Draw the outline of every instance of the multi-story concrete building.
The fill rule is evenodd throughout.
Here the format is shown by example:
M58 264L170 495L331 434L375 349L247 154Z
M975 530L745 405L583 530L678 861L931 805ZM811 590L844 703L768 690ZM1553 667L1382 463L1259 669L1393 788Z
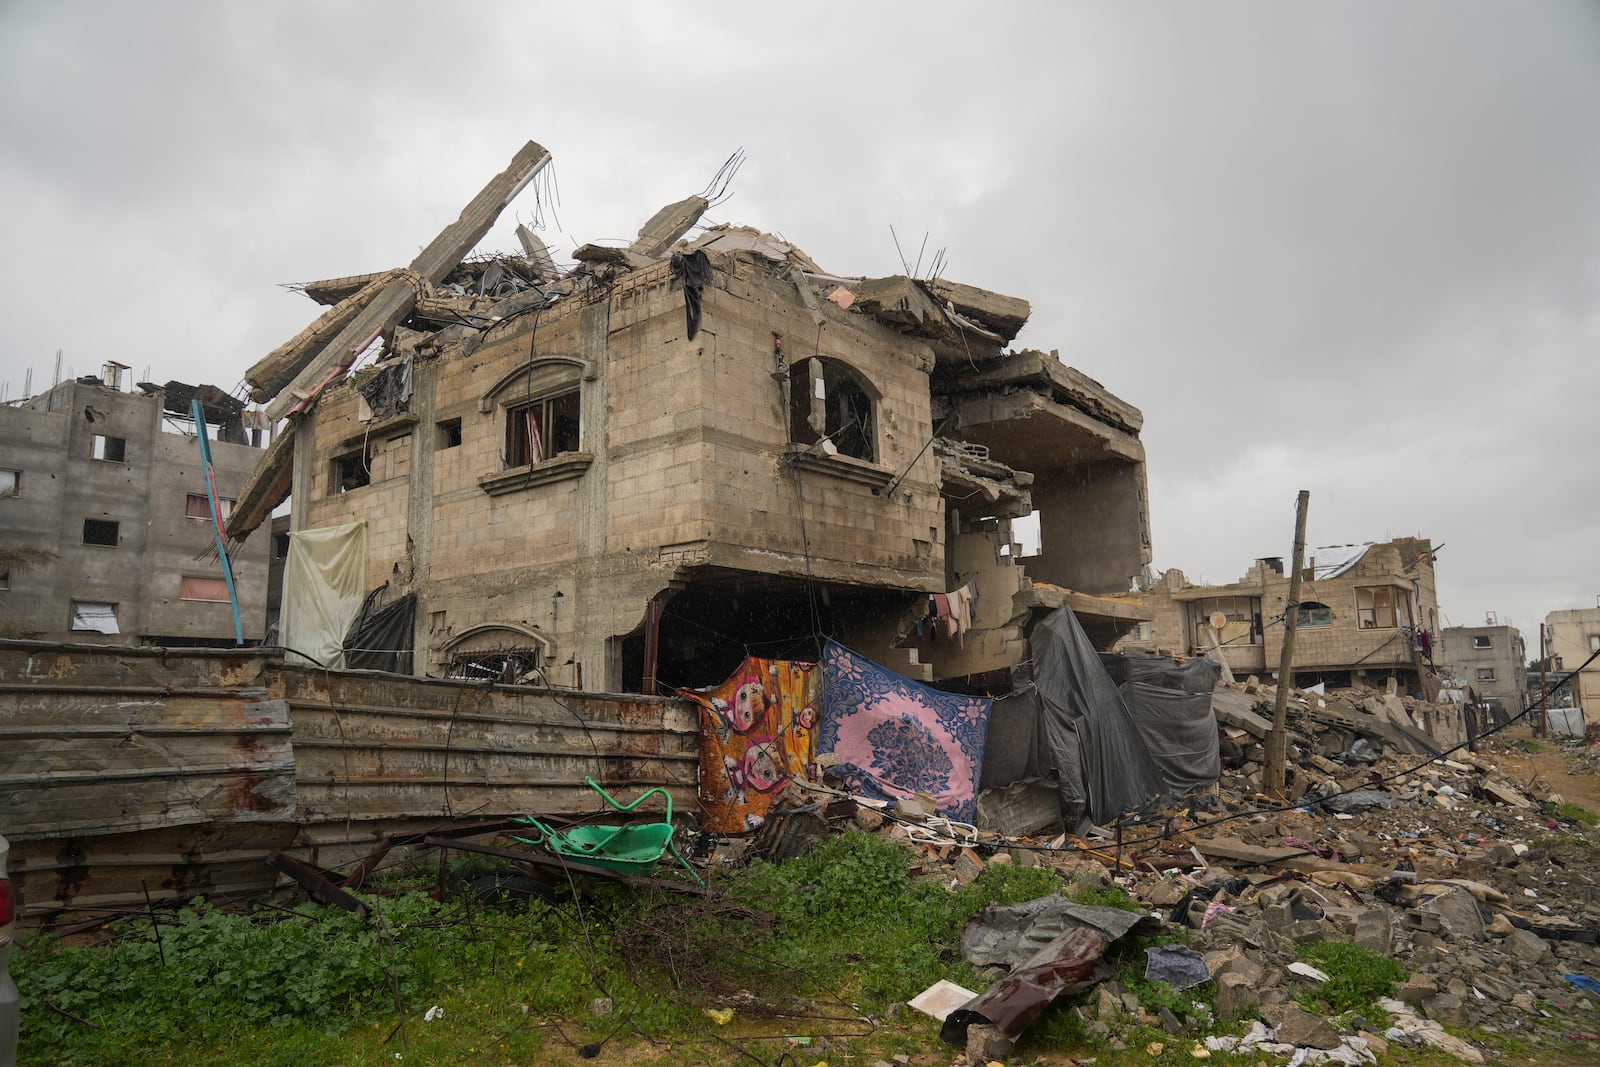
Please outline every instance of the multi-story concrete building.
M28 401L0 407L0 490L16 490L0 502L0 541L33 545L55 554L52 560L0 568L0 624L8 635L68 641L179 646L235 643L232 611L214 541L204 470L188 405L194 390L179 383L122 391L127 368L109 363L103 377L69 380ZM247 443L241 404L217 390L202 386L202 398L218 422L212 449L217 491L226 510L263 452ZM231 552L245 640L259 642L265 625L268 549L265 538Z
M1437 630L1437 601L1431 541L1420 538L1402 538L1389 542L1308 549L1297 614L1297 634L1293 666L1296 685L1380 684L1393 676L1407 692L1422 692L1425 646ZM1145 648L1224 659L1235 674L1278 672L1290 578L1280 557L1259 558L1243 578L1229 586L1191 585L1180 570L1169 569L1140 595L1153 616L1149 628L1123 642L1126 649Z
M1591 655L1600 650L1600 607L1554 611L1546 615L1546 655L1551 659L1550 668L1556 676L1582 668L1572 684L1575 705L1583 709L1589 722L1593 723L1600 714L1600 658L1584 666Z
M1434 657L1447 679L1473 691L1481 701L1496 701L1508 715L1514 715L1524 708L1525 687L1524 678L1528 661L1523 637L1517 628L1488 621L1484 626L1445 627L1441 632L1441 639L1434 651Z
M415 672L466 674L485 668L587 689L634 691L719 682L748 654L810 658L826 634L910 675L947 679L1008 672L1027 658L1026 636L1036 615L1069 603L1103 646L1146 615L1123 595L1151 558L1140 412L1049 353L1004 350L1030 314L1025 301L941 280L828 275L792 244L748 228L714 227L689 244L678 240L705 204L693 197L656 215L631 248L579 248L577 270L558 272L524 230L527 255L466 263L423 289L386 339L372 376L277 394L275 353L246 377L293 406L293 449L262 468L248 518L258 521L292 482L294 534L365 522L367 587L416 594ZM393 274L314 282L305 291L337 311ZM1044 551L1021 561L1009 524L1038 510ZM689 205L687 219L663 237L656 224Z

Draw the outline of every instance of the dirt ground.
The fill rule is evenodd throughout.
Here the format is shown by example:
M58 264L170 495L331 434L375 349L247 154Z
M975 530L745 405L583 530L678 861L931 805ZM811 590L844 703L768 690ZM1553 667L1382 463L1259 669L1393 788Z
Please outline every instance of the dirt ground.
M1495 763L1502 771L1521 785L1525 785L1536 776L1542 778L1548 786L1567 801L1600 814L1600 775L1583 774L1571 776L1568 772L1572 756L1563 754L1561 740L1553 738L1533 738L1531 728L1519 725L1511 728L1480 745L1479 757ZM1518 743L1532 741L1542 748L1540 752L1524 752Z

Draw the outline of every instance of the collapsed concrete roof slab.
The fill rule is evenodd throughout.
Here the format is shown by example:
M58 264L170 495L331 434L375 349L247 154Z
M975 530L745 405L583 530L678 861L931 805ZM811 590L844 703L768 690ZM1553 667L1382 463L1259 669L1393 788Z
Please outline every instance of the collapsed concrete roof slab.
M956 414L963 439L989 447L994 454L1006 456L1009 463L1035 471L1101 459L1118 459L1142 463L1146 455L1139 438L1072 407L1026 389L1002 394L942 397L946 412Z
M224 531L229 540L242 541L271 515L272 511L289 496L292 486L295 428L292 421L279 430L241 490L234 507L224 524Z
M375 282L385 278L393 271L378 271L358 275L333 278L306 283L300 287L304 294L320 304L331 306L355 294Z
M550 152L531 140L520 149L505 170L493 177L463 210L457 220L440 232L410 264L410 271L426 284L438 284L481 239L506 207L550 161ZM322 350L305 365L293 381L268 404L268 416L276 421L288 414L289 410L311 399L326 384L328 372L347 366L371 339L397 325L413 308L419 289L407 279L397 279L384 284L380 291Z
M688 232L699 220L709 205L709 201L702 196L695 195L665 206L653 215L638 232L638 238L629 246L629 251L654 259L660 257Z
M997 361L976 369L966 367L958 374L935 372L935 388L947 394L988 393L1011 387L1030 388L1131 434L1137 434L1142 428L1143 417L1139 409L1115 396L1100 383L1062 362L1056 352L1024 351L1007 353Z
M254 402L261 403L274 397L300 373L318 350L347 326L358 313L390 282L407 277L408 272L401 268L372 275L358 276L369 280L346 296L292 338L261 359L246 372L245 380L251 387L251 395Z
M933 278L924 283L934 296L949 303L957 313L980 324L1008 341L1014 339L1031 315L1031 306L1027 300L1009 296L941 278Z

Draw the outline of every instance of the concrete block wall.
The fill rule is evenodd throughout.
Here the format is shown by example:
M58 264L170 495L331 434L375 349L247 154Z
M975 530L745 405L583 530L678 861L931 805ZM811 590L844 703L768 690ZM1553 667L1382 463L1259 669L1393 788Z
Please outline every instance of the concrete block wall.
M0 467L22 470L22 495L0 503L0 525L8 539L38 545L58 554L51 562L13 567L10 590L0 591L0 622L29 627L51 639L116 645L165 638L232 640L232 608L226 603L181 600L182 576L222 577L209 521L186 517L187 495L204 493L206 486L197 443L192 435L166 431L162 398L70 381L26 407L0 408ZM264 632L270 538L254 538L235 549L234 560L244 639L259 640ZM245 445L211 442L219 497L233 498L262 453ZM70 631L72 601L114 603L120 634L112 635ZM118 523L118 540L115 546L84 545L83 528L86 518ZM94 436L122 437L126 447L121 461L93 459Z

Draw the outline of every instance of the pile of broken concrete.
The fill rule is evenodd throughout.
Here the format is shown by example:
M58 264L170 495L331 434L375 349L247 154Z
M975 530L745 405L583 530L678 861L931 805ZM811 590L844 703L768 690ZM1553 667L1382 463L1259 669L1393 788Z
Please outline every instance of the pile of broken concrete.
M1103 968L1089 968L1050 993L1056 1009L1082 1012L1087 1026L1115 1046L1137 1025L1164 1028L1187 1051L1259 1051L1277 1061L1367 1063L1389 1043L1438 1046L1466 1061L1482 1061L1486 1052L1446 1030L1472 1030L1492 1048L1494 1033L1562 1046L1600 1033L1600 831L1555 817L1562 798L1541 780L1515 781L1497 769L1498 737L1448 759L1400 697L1373 693L1335 699L1297 692L1291 718L1292 796L1287 802L1261 793L1259 748L1273 692L1254 684L1217 691L1219 727L1241 735L1217 788L1080 835L1056 832L1017 833L1015 825L962 826L937 817L929 798L886 804L835 793L819 805L817 787L794 782L750 847L777 859L799 853L824 834L855 828L879 834L914 851L915 870L953 886L970 882L990 863L1049 865L1071 883L1116 884L1152 915L1187 928L1208 1003L1199 1021L1149 1012ZM1300 945L1345 940L1397 961L1410 974L1382 1006L1388 1018L1338 1017L1337 1022L1302 1012L1298 994L1328 977L1296 958ZM977 1062L988 1062L1021 1034L993 1026L976 1002L961 1032ZM1022 938L1030 950L1083 951L1053 928ZM1207 1019L1260 1018L1242 1037L1216 1035ZM1023 974L1030 961L1014 957L1003 965L972 959L1004 980Z

